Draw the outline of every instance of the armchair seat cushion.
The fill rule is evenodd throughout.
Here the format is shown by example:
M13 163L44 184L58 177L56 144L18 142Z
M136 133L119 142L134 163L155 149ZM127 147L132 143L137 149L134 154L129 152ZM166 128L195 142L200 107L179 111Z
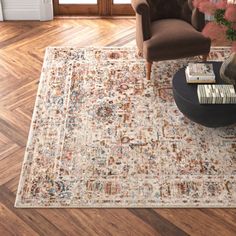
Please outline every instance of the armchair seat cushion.
M152 37L148 40L144 41L143 48L143 54L148 61L157 61L174 59L207 54L209 53L211 43L210 39L205 37L199 32L190 24L184 20L176 19L163 19L151 23L151 31Z

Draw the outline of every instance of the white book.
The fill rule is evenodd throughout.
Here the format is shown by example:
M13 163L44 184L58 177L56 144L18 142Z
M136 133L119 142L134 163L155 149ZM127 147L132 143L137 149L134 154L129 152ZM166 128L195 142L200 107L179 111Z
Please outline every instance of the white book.
M208 83L214 83L215 81L215 74L213 68L213 64L209 63L189 63L185 70L186 76L187 81L192 82L190 81L195 81L195 83L199 82L200 83L204 83L205 80Z

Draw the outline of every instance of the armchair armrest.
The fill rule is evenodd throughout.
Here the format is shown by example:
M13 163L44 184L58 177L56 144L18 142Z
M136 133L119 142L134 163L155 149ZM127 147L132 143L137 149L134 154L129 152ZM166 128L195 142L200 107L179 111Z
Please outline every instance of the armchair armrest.
M193 4L193 0L188 0L188 4L190 9L191 9L192 13L191 19L191 23L195 29L201 32L203 29L205 25L205 15L196 8L194 8Z
M194 9L193 9L192 13L192 17L191 22L194 28L201 32L203 29L205 25L205 15L196 8Z
M145 10L145 8L149 8L149 4L148 4L147 0L132 0L131 3L132 6L135 12L141 15Z
M145 41L151 38L151 26L150 7L147 1L148 0L132 0L131 4L136 14L136 37L138 44L139 48L141 48L141 44Z

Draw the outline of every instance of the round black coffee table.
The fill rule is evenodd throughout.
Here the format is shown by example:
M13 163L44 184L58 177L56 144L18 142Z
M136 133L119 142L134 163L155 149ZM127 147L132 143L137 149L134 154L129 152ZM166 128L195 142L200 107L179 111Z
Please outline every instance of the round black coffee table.
M186 81L185 72L185 68L182 68L174 75L172 84L174 97L175 102L180 111L187 117L191 120L204 126L211 127L218 127L227 126L236 123L236 104L225 104L219 105L203 104L199 104L197 93L197 84L188 84ZM220 79L219 70L222 62L208 62L213 63L214 71L216 75L216 80L217 84L223 84L222 80Z

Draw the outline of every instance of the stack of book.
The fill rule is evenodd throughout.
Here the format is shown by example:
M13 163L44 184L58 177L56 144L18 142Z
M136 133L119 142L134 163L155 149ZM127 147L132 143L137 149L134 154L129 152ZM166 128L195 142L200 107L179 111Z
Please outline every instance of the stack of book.
M200 105L201 104L236 104L236 96L235 89L233 85L220 84L216 85L211 85L207 84L205 85L198 85L197 90L198 97Z
M185 71L186 79L187 83L215 83L215 74L213 68L213 64L209 63L189 63Z

